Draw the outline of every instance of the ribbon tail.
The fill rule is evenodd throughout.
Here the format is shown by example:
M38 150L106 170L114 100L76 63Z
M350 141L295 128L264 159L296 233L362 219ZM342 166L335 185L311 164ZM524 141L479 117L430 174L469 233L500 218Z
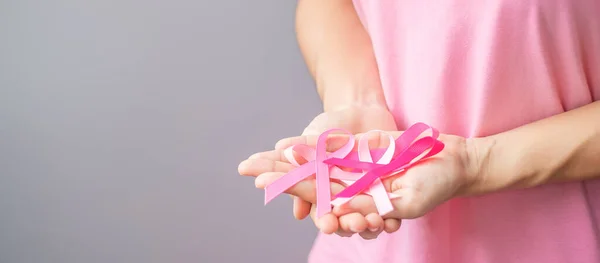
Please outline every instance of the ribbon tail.
M424 137L408 147L395 159L388 164L382 167L376 168L368 172L353 184L348 187L336 195L336 197L346 197L351 198L368 187L377 179L409 163L414 159L430 148L434 146L437 140L431 137Z
M370 170L375 168L385 166L382 164L378 164L376 163L359 161L343 159L339 158L330 158L325 160L324 159L324 163L337 166L349 168L365 170Z
M317 160L316 165L316 203L317 217L320 217L330 212L331 210L331 195L329 173L329 167L324 163Z
M431 137L436 140L439 136L439 131L436 129L422 122L419 122L414 124L404 131L401 136L396 139L395 143L398 150L397 152L400 152L404 150L423 133L428 130L431 130Z
M335 166L331 168L330 173L330 178L335 179L346 181L355 181L359 179L364 173L362 171L360 172L350 172L342 170L339 168Z
M374 183L369 189L369 191L374 200L376 206L379 213L379 215L383 216L388 213L394 210L393 206L388 196L388 194L381 180L377 178Z
M313 165L314 161L308 163L297 168L278 179L265 187L265 205L294 185L310 176L315 173L315 166Z

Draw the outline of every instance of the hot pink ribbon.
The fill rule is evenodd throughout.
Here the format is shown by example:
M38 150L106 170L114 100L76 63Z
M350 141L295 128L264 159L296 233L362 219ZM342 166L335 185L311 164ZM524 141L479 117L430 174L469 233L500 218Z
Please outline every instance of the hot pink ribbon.
M352 151L356 140L349 132L339 129L328 130L319 136L315 150L306 145L295 145L286 149L284 153L289 162L298 167L267 186L265 190L265 204L294 185L312 175L316 174L317 214L318 218L331 211L331 205L337 206L346 203L359 193L364 192L373 197L380 215L385 215L394 209L390 200L399 196L392 193L387 193L381 179L387 176L396 174L408 168L418 161L432 156L440 152L444 147L443 143L437 140L439 133L436 129L422 123L417 123L409 128L397 139L385 149L369 150L368 136L364 135L359 139L357 151ZM328 154L326 150L326 139L333 131L341 131L349 135L349 141L335 152ZM336 195L335 200L331 201L330 184L330 179L337 179L349 185L346 189ZM300 166L294 156L294 151L308 162ZM431 130L431 136L427 136L415 141L420 136L427 130ZM369 131L373 132L381 132L388 136L392 142L393 137L383 131ZM352 172L344 171L338 167L352 168Z
M286 151L288 160L294 160L293 164L298 165L290 150L297 148L299 152L308 162L300 166L277 180L266 186L265 191L265 204L266 204L285 191L299 182L314 174L316 175L316 189L317 197L316 204L317 216L319 217L331 211L330 203L331 199L330 186L329 165L324 162L327 157L343 159L351 152L356 141L350 132L340 129L333 129L322 133L318 138L316 148L313 152L308 146L293 146ZM326 140L329 134L335 131L340 131L349 135L349 141L339 149L331 154L327 154L326 149Z
M388 164L394 156L396 147L393 136L378 130L372 130L362 135L358 143L358 148L356 152L358 156L359 163L382 164ZM366 190L365 193L371 195L374 199L375 204L379 213L384 215L392 211L393 207L390 199L396 197L392 194L388 194L383 184L380 179L376 179ZM339 179L343 182L349 185L363 176L368 168L352 167L354 170L358 170L358 172L346 172L333 165L331 177L335 179ZM372 152L369 148L369 133L379 132L387 135L390 142L386 150L382 152L380 148ZM349 198L338 198L330 203L334 206L337 206L347 202L351 199ZM375 159L373 155L379 155L375 157ZM325 163L329 163L325 159Z

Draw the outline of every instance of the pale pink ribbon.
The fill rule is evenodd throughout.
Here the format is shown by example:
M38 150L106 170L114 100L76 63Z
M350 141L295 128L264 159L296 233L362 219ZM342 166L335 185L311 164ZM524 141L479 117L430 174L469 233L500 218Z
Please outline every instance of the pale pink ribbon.
M266 186L265 191L265 204L266 204L283 192L313 174L315 174L316 188L317 197L316 204L317 216L319 217L331 211L330 172L330 166L324 162L327 157L332 158L338 158L343 159L351 152L356 141L350 132L340 129L332 129L321 134L318 138L315 151L306 145L296 145L291 147L286 150L286 156L291 163L299 167L286 174L277 180ZM347 143L335 152L328 154L326 151L326 140L329 134L335 131L340 131L350 136ZM295 159L292 152L295 149L307 162L301 166Z
M399 138L394 141L392 136L382 131L371 131L367 133L380 132L387 136L391 142L386 149L369 150L368 134L363 134L358 143L358 148L357 152L352 152L356 140L349 132L339 129L328 130L319 136L315 150L306 145L293 145L283 152L290 163L298 167L267 186L265 190L265 204L294 185L312 175L316 174L317 212L317 218L331 211L331 205L338 206L350 201L354 196L362 192L373 196L379 215L384 215L392 211L393 207L390 199L399 197L392 193L387 193L381 179L401 172L415 163L419 160L430 157L440 152L444 146L437 138L439 134L437 130L423 123L417 123L405 131ZM328 154L326 150L326 140L329 134L335 131L341 131L349 136L348 142L335 152ZM336 195L336 199L331 202L330 183L330 178L337 179L349 185L346 189ZM433 135L424 137L413 143L425 130L431 130ZM308 162L300 165L294 155L294 151ZM338 166L352 168L352 172L343 171ZM378 158L373 158L374 154Z

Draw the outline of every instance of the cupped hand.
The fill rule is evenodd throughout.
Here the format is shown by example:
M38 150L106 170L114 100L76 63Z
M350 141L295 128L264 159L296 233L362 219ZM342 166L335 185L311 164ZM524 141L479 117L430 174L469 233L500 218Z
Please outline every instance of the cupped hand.
M463 194L470 185L476 180L478 172L473 157L473 151L468 140L462 137L447 135L441 135L439 139L445 144L444 150L437 155L418 163L402 173L383 180L386 190L400 197L392 200L394 210L383 217L379 216L373 200L370 196L364 195L355 196L351 201L339 207L335 207L331 213L316 221L321 230L330 230L340 228L347 232L356 232L367 238L376 237L380 231L364 231L373 226L382 226L384 221L389 222L398 222L402 219L416 218L424 215L438 205L452 198ZM279 148L273 151L255 154L246 170L262 170L256 179L256 186L263 187L277 179L286 172L293 168L283 157L283 148L296 144L306 144L314 147L318 136L300 136L281 140L278 144ZM306 180L287 190L288 193L314 204L316 196L314 180ZM333 151L342 146L347 140L347 136L337 135L328 139L328 151ZM387 146L385 138L369 138L371 148L381 148ZM343 185L332 183L331 188L334 195L344 189ZM263 169L259 168L261 162L263 168L269 165L271 169ZM391 132L396 138L401 132ZM386 145L377 145L378 142Z
M350 212L338 217L332 214L328 214L318 219L315 216L315 205L312 199L304 199L292 194L293 201L293 214L298 219L302 219L310 215L316 226L324 233L335 233L341 236L350 236L357 232L364 238L371 239L379 235L382 231L393 232L399 228L400 222L395 219L385 220L375 212L363 213L359 211ZM302 136L317 136L328 129L337 128L344 129L354 134L362 133L371 130L397 130L396 124L392 115L385 106L373 105L369 106L351 106L332 111L322 113L315 117L303 131ZM270 178L274 180L279 176L293 168L280 154L282 150L290 146L285 139L276 144L275 151L256 154L240 164L239 171L241 175L258 176L266 172L264 178ZM268 162L277 162L277 169L270 169ZM259 180L256 186L262 186ZM365 199L371 198L365 195Z

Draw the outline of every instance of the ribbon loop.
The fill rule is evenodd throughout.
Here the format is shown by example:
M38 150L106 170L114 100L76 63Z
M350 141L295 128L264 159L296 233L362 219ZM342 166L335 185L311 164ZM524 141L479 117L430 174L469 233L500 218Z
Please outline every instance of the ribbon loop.
M355 139L350 132L342 129L332 129L321 134L318 138L316 148L314 150L305 145L295 145L287 148L284 152L285 157L289 162L298 167L265 187L265 205L282 193L299 182L314 174L316 175L317 211L318 218L331 211L331 207L330 203L331 199L330 186L329 166L322 161L328 158L338 158L342 159L348 155L354 147L355 143ZM340 131L350 136L348 142L337 150L330 154L327 154L326 141L329 134L336 131ZM294 150L308 162L300 166L294 156Z
M360 193L364 193L373 196L379 215L384 215L394 210L390 199L397 198L395 194L387 192L381 180L389 176L402 172L419 161L435 155L444 149L444 144L438 140L439 132L434 128L422 123L416 123L403 132L396 140L389 134L383 131L373 130L366 133L358 140L357 151L352 151L355 144L355 137L346 130L338 129L327 130L318 137L315 149L307 145L294 145L284 150L284 155L289 162L298 167L265 187L265 204L269 203L274 198L299 182L314 174L316 183L316 202L317 218L331 211L331 205L336 206L344 204ZM337 130L349 136L348 142L332 153L327 153L326 142L329 135ZM370 149L368 135L376 132L381 133L380 136L387 136L390 142L387 148ZM332 202L331 198L330 185L331 179L337 179L349 186L336 195ZM302 157L307 162L301 165L295 156ZM421 136L427 131L432 133L427 136ZM340 167L352 169L346 172Z

